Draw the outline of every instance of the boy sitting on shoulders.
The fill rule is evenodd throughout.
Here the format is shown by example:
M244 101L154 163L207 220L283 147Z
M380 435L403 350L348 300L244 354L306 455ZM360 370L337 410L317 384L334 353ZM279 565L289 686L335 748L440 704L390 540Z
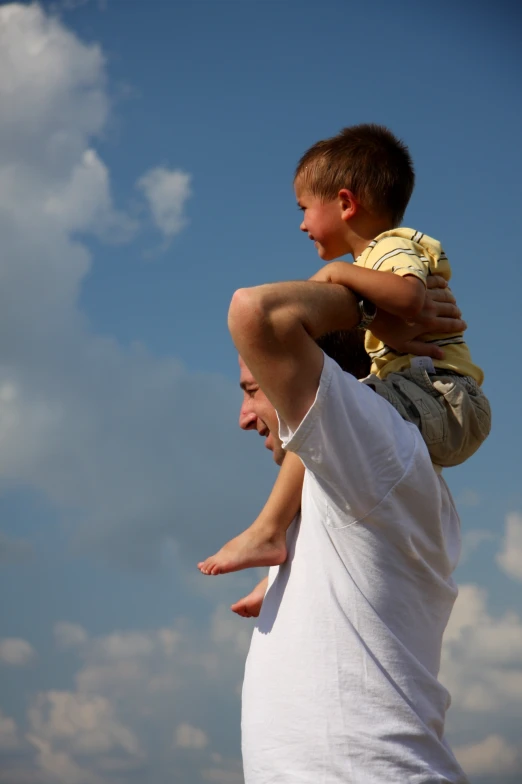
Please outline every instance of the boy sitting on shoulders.
M407 147L386 128L371 123L346 128L335 137L315 143L302 157L295 172L294 186L298 204L304 215L300 228L314 243L320 258L327 263L310 280L344 285L359 296L360 327L365 330L365 348L372 362L370 376L363 380L390 403L404 418L419 427L436 470L462 463L476 451L489 433L491 418L489 403L481 389L483 372L473 361L462 334L425 336L427 342L443 349L443 357L434 359L398 353L381 341L371 329L378 308L413 323L423 307L428 275L438 275L448 281L451 275L449 262L439 242L416 230L399 227L413 190L415 177L412 161ZM197 565L203 574L213 575L256 566L278 565L286 559L286 530L299 510L304 469L298 457L288 453L265 508L253 524L214 555ZM347 254L353 255L354 263L335 260Z

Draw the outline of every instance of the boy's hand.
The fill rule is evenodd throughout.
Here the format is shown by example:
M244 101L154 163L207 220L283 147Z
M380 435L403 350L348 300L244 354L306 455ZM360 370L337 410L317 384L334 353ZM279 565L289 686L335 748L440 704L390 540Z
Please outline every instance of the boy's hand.
M423 282L415 275L396 275L390 271L380 271L363 268L354 264L337 260L329 263L316 272L309 280L316 282L327 282L341 285L363 298L375 303L378 309L386 311L400 318L411 318L416 319L421 311L426 295L426 288Z
M397 351L423 356L428 356L434 359L442 359L445 353L438 346L422 341L423 336L430 333L455 334L461 333L467 329L467 325L461 318L461 312L447 283L442 277L436 276L428 276L426 297L422 310L415 318L415 323L412 325L380 309L371 327L372 334Z
M332 282L331 276L332 266L332 262L324 266L315 273L309 279L310 281L319 282Z

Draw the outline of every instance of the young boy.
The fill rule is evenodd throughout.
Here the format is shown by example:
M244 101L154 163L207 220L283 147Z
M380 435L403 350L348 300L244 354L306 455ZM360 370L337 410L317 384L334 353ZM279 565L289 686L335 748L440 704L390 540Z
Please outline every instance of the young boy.
M372 361L371 374L364 381L396 408L403 418L418 425L436 468L461 464L476 451L490 431L490 407L482 391L483 371L474 364L462 335L429 335L425 340L444 348L444 359L435 360L397 353L370 331L377 307L412 323L423 307L427 276L436 274L449 281L451 274L449 263L439 242L413 229L398 228L412 193L415 179L412 161L406 146L384 127L370 124L349 127L333 138L316 143L303 156L297 166L294 183L299 208L304 212L300 228L314 243L320 258L327 263L311 280L341 284L355 292L359 298L360 327L366 330L365 347ZM299 510L304 469L299 459L289 453L285 458L273 490L261 514L247 530L227 544L215 555L197 565L203 573L214 575L249 567L281 564L286 558L286 530ZM354 264L334 260L347 254L354 256Z

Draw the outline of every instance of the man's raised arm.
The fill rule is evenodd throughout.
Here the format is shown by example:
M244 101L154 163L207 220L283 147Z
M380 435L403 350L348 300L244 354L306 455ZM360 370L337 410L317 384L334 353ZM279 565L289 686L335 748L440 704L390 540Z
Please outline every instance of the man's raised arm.
M314 340L327 332L354 328L360 319L355 295L342 285L304 281L271 284L235 291L229 310L229 329L236 348L269 400L292 430L298 426L313 403L318 388L323 365L323 354Z

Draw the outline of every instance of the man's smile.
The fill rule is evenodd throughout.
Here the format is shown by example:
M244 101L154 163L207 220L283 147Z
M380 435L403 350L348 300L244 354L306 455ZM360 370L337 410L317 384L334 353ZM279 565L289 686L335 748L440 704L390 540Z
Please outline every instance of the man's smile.
M263 427L257 431L260 436L265 438L265 447L271 450L272 450L273 445L270 439L271 433L270 429L266 426Z

